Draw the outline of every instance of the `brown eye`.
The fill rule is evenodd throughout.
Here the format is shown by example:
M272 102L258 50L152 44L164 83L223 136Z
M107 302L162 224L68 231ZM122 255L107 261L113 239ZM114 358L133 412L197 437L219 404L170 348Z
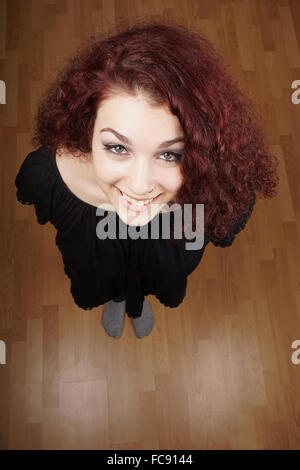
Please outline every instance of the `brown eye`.
M171 155L172 156L169 152L169 157ZM169 158L166 159L169 160Z
M168 158L162 159L166 162L171 163L175 162L175 163L180 161L182 155L174 152L165 151L162 155L167 155L171 156L172 159Z
M113 145L109 144L105 144L103 149L106 150L111 151L112 149L119 148L127 150L121 145L117 144ZM121 156L121 153L117 151L118 152L111 152L115 154L120 154Z

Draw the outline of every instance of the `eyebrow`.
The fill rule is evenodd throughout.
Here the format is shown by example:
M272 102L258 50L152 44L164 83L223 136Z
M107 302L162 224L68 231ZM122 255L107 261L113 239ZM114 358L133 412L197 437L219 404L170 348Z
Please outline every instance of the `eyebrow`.
M131 141L125 136L124 136L113 129L111 128L104 128L99 132L110 132L114 134L119 140L127 144L132 145ZM185 138L183 137L177 137L179 138L172 139L161 143L158 148L160 148L173 144L177 142L185 142Z

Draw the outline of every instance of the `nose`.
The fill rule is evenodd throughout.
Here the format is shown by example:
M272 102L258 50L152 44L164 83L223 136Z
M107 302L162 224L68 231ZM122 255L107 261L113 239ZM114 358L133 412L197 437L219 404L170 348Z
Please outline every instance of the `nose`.
M134 161L133 160L129 170L128 181L128 190L130 195L134 197L141 198L145 198L149 197L149 191L155 187L154 175L149 162L144 159L140 157Z

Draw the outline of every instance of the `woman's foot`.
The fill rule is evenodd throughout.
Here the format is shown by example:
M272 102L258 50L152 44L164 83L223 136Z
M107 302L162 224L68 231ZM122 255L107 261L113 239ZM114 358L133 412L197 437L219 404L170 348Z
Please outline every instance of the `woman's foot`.
M152 310L149 301L145 298L143 303L143 307L141 316L137 318L131 318L137 338L141 338L147 335L152 331L154 323L154 318Z
M125 300L120 302L114 302L114 300L110 300L107 304L106 302L103 312L102 321L104 328L109 335L113 337L120 338L123 330L125 314Z

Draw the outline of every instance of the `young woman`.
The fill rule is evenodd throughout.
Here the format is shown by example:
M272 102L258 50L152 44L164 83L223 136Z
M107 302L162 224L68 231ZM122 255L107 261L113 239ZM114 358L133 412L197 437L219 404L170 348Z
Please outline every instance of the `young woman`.
M277 158L266 149L262 133L256 121L255 107L243 95L228 74L217 52L208 40L180 25L144 22L115 35L97 38L93 35L88 42L65 66L42 100L37 112L35 133L32 143L39 148L26 156L16 177L17 197L21 203L35 205L37 220L41 225L49 221L57 228L56 243L62 255L65 271L71 282L71 293L78 307L89 309L105 304L102 321L108 335L121 337L125 312L131 318L138 338L149 334L154 324L153 314L146 295L153 294L166 306L176 307L183 301L186 292L187 276L198 266L208 242L223 247L230 246L250 218L258 191L265 197L275 197L278 181ZM203 232L203 243L196 249L187 249L185 233L188 225L194 233ZM167 210L174 204L182 210L182 238L174 236L175 214ZM198 205L204 206L203 224L199 231ZM187 204L192 210L189 222L183 221ZM150 229L154 222L160 235L154 238ZM165 228L170 224L170 236L164 237Z

